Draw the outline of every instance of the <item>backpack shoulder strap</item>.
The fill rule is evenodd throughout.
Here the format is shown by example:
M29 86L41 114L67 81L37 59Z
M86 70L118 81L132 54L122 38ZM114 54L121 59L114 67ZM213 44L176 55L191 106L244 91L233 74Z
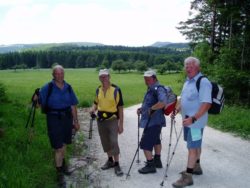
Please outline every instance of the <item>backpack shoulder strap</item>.
M99 92L99 90L101 86L97 86L99 87L96 89L96 98L98 96Z
M199 93L201 79L207 76L202 75L204 76L200 76L197 80L196 83L196 87Z
M72 91L72 87L69 83L68 85L68 92L71 93Z
M157 94L158 88L161 88L159 87L163 88L165 91L165 86L161 85L158 85L156 86L152 89L150 90L153 90L153 94L156 99L158 100L158 92Z
M110 84L115 88L114 93L114 98L116 101L117 94L119 90L119 87L114 84Z
M48 108L48 100L52 92L53 85L52 81L48 83L48 91L46 97L45 102L44 106L45 104L45 112Z
M116 97L119 90L119 87L113 84L110 85L113 86L115 88L114 93L114 98L116 101ZM101 86L99 86L96 90L96 96L98 96L99 92L99 90Z
M50 96L52 92L53 84L52 82L49 82L48 86L48 90L46 98L46 106L48 102L48 99Z

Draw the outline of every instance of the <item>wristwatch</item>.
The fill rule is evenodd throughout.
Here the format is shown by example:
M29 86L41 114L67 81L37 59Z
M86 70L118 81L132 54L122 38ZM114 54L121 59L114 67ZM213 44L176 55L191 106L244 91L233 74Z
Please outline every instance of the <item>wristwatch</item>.
M192 123L194 123L198 120L195 118L195 116L190 117L192 118Z

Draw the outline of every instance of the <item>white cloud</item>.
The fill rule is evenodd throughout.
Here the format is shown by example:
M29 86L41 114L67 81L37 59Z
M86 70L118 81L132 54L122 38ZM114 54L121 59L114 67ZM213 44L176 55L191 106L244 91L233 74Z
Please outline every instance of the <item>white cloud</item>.
M134 46L149 45L157 41L164 41L179 42L184 41L184 38L175 27L181 21L187 19L190 1L180 0L176 1L158 0L117 0L112 2L111 0L104 1L98 0L84 2L78 1L59 3L52 4L44 3L31 3L31 0L27 0L20 4L13 4L19 1L11 1L12 3L7 10L5 15L0 18L0 44L19 43L34 43L87 41L90 42L100 42L105 44ZM4 1L0 0L0 6ZM112 6L108 6L108 3L112 3Z

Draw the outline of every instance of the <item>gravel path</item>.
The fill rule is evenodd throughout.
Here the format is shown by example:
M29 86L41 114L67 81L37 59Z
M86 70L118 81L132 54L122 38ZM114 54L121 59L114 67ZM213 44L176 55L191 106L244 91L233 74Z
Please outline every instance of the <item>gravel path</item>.
M138 173L138 169L144 166L145 157L142 151L139 152L140 160L140 164L135 161L130 172L130 176L126 180L126 176L137 147L137 135L138 131L136 110L140 105L136 105L125 109L124 132L119 138L119 142L121 153L120 164L125 174L121 177L117 177L112 169L104 171L100 170L100 166L105 162L107 158L102 149L97 129L96 122L94 122L93 131L93 136L91 140L88 140L89 116L85 109L80 110L81 131L76 134L75 143L73 148L74 154L70 161L72 170L75 170L71 176L67 178L67 187L81 188L86 187L86 182L90 183L88 187L113 188L150 188L159 187L164 177L165 168L157 170L157 173L153 174L142 175ZM201 163L204 174L200 176L193 176L194 182L193 188L245 188L250 187L250 142L246 141L227 133L223 133L207 126L204 132L203 151L201 159ZM179 172L185 169L187 157L187 151L182 134L167 174L163 187L172 187L172 183L179 177ZM167 116L167 127L162 130L162 142L163 146L162 155L162 160L164 167L166 167L169 144L170 118ZM175 125L177 134L179 134L181 127L181 118L178 114ZM176 134L173 130L171 150L175 147L176 140ZM87 138L83 143L82 136L83 134ZM85 148L86 152L81 152L82 148ZM140 129L140 136L144 130Z

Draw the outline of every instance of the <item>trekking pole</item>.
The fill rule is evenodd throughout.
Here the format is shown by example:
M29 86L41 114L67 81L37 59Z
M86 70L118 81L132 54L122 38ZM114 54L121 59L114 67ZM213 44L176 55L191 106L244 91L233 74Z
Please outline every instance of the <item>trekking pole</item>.
M89 139L92 139L93 123L94 119L95 121L96 116L93 112L91 115L90 123L89 132Z
M167 175L168 170L170 166L172 160L176 150L179 140L183 130L183 126L181 129L179 135L177 135L177 133L175 123L175 118L171 118L171 124L170 135L169 146L167 159L166 170L165 170L162 182L159 184L162 186L164 186L164 182L168 176ZM176 138L177 139L174 147L172 152L172 156L170 158L170 151L172 139L172 135L173 127L175 128Z
M34 122L36 109L37 101L33 101L32 104L32 105L28 118L25 128L27 129L29 125L30 122L30 126L28 137L28 143L31 143L33 139L34 135ZM31 120L31 124L30 121L30 119Z
M135 153L132 161L129 169L127 173L126 180L128 177L129 175L130 177L130 171L132 167L137 154L139 152L139 148L140 142L138 145ZM147 128L151 118L151 115L150 115L147 122L145 127L144 130L144 132Z
M126 180L128 177L129 175L130 177L130 172L132 167L137 154L139 151L139 145L138 145L135 153L132 161L126 176Z
M138 115L138 138L137 136L138 140L138 142L137 143L139 149L140 140L139 142L140 133L140 129L139 131L140 125L140 115ZM135 162L140 163L139 155L139 151L138 149L137 156L137 161Z
M27 128L29 124L31 118L32 116L31 127L34 127L34 121L36 106L38 102L38 99L33 100L35 99L34 98L36 95L39 96L39 92L40 88L37 88L33 94L31 98L32 104L31 108L27 121L25 128Z
M30 122L31 119L31 127L34 127L34 121L35 113L36 109L37 101L33 101L32 104L31 108L27 121L25 128L28 128L28 126Z

